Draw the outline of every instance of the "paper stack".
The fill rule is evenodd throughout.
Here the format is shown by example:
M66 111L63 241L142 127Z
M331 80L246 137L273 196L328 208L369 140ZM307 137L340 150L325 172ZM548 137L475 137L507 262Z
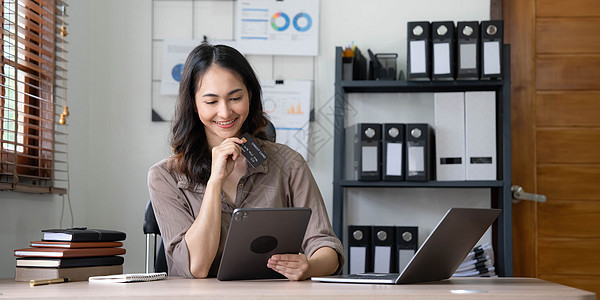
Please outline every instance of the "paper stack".
M80 228L54 229L43 230L43 240L30 242L30 248L19 249L13 250L16 257L15 281L24 281L63 278L69 278L69 281L80 281L87 280L91 276L119 274L123 273L123 266L124 259L121 255L126 254L122 241L127 237L124 232L110 230Z
M452 277L498 277L495 273L494 262L494 254L492 246L488 243L477 246L469 253L463 262L456 271Z

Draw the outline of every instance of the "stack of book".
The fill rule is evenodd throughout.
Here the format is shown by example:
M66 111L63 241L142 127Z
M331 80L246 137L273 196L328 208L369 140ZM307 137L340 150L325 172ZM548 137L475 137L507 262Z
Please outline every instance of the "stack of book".
M124 232L111 230L79 228L53 229L42 230L43 236L42 241L32 241L29 248L13 250L16 257L15 281L24 281L62 278L69 278L69 281L80 281L87 280L91 276L122 274L124 258L120 255L126 254L122 241L127 237Z
M492 246L488 243L475 247L467 256L463 262L459 267L453 276L456 277L498 277L495 273L494 262L494 254Z

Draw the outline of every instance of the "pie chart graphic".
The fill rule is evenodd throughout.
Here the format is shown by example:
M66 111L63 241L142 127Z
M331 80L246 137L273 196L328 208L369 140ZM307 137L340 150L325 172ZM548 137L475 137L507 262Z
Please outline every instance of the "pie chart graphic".
M181 79L184 66L183 64L176 64L172 69L171 74L174 80L178 82L180 82Z
M296 14L293 20L293 25L296 30L300 32L305 32L309 30L311 28L312 24L312 19L309 14L301 12L303 13L300 13Z
M263 109L267 114L274 112L276 109L276 105L274 101L272 99L268 98L269 99L263 99Z
M289 26L290 24L290 20L289 16L285 13L281 12L276 12L271 18L271 25L274 30L278 31L282 31L286 30Z

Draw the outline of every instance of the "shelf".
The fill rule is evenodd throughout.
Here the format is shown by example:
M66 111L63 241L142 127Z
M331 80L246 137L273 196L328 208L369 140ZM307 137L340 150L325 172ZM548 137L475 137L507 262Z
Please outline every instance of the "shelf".
M375 80L358 80L356 81L341 81L341 87L347 92L389 93L408 92L450 92L455 91L459 92L468 91L484 91L500 89L504 86L504 80L472 81L413 81Z
M473 188L490 189L490 199L492 208L502 208L502 214L492 226L494 251L497 256L496 271L501 276L512 276L512 204L511 181L511 108L510 99L511 93L510 82L510 45L504 45L503 52L503 79L495 80L421 81L391 80L342 80L343 65L342 60L342 47L336 47L334 122L334 139L333 202L332 223L334 231L343 242L344 232L345 190L359 188ZM358 181L345 179L345 135L346 109L347 101L346 94L351 93L425 93L448 92L465 92L468 91L496 91L496 115L497 159L498 177L503 180L487 181L428 181L424 182L402 181L398 182L378 181Z
M365 181L345 180L341 180L339 184L343 187L391 187L414 188L424 187L425 188L494 188L503 187L504 183L503 181L427 181L423 182L411 181Z

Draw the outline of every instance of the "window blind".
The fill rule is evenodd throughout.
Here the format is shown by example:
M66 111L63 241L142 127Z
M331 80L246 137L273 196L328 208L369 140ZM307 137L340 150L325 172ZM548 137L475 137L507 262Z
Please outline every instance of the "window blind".
M65 49L66 25L66 3L61 0L0 0L2 4L2 41L0 46L2 54L0 84L0 190L9 190L25 192L65 194L68 188L68 133L65 118L68 114L66 103L66 53Z

